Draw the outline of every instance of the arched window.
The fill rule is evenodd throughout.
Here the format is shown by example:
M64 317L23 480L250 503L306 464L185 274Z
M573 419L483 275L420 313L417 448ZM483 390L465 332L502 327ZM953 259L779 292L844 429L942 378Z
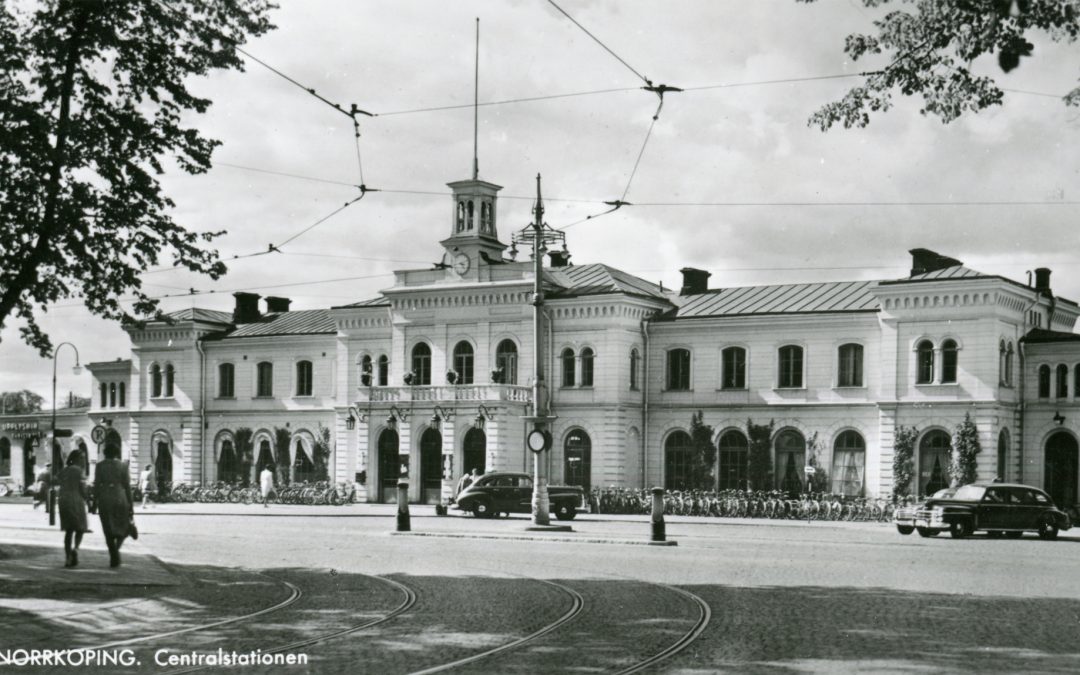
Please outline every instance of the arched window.
M738 489L746 489L746 484L748 457L748 441L744 434L736 430L730 430L721 435L718 443L719 455L719 489L725 490Z
M234 447L233 440L226 439L221 442L218 461L218 480L229 483L233 483L238 481L240 477L239 472L239 461Z
M389 379L389 358L385 355L380 355L378 359L378 386L387 386Z
M581 372L580 385L584 387L591 387L594 383L594 352L592 348L587 347L581 350Z
M681 431L676 431L669 435L665 443L665 467L664 478L665 488L669 490L686 490L692 488L692 457L693 453L692 440L688 433Z
M412 384L417 385L431 385L431 349L427 343L421 342L412 347L412 371L414 379Z
M116 407L117 403L117 387L115 382L109 384L109 407Z
M958 354L958 347L956 342L951 340L945 340L942 344L942 370L941 383L957 383Z
M1013 345L1010 341L1006 347L1005 364L1005 383L1009 386L1013 386L1013 364L1014 352Z
M1006 345L1004 340L999 341L999 385L1004 385L1007 383L1006 374L1006 367L1005 363L1006 359Z
M467 213L466 222L466 230L474 230L474 221L475 209L474 204L471 200L466 202L466 209Z
M1007 480L1010 446L1010 434L1008 430L1004 428L999 432L997 463L997 477L1003 481Z
M746 350L740 347L729 347L722 350L722 366L721 389L746 389Z
M917 345L917 365L916 384L931 384L934 380L934 348L932 343L928 340L924 340Z
M838 368L838 387L863 387L863 346L859 344L846 344L840 346L838 352L839 363Z
M666 389L672 391L689 391L691 381L691 354L688 349L676 348L667 351L666 378Z
M371 386L373 383L372 357L366 354L362 356L360 363L360 378L361 386Z
M591 488L591 440L587 433L580 429L575 429L568 434L564 446L564 476L565 484L581 486L587 494Z
M1049 365L1044 364L1039 367L1038 372L1038 398L1049 398L1051 391L1051 369Z
M562 387L573 387L575 384L575 354L572 348L565 348L561 354L562 370Z
M1080 396L1080 365L1075 365L1073 371L1074 376L1074 380L1073 387L1074 397Z
M235 396L235 366L231 363L221 363L218 368L218 396L222 398L231 398Z
M480 475L485 473L486 453L486 435L484 430L475 427L469 429L466 433L463 443L463 455L462 474L470 473L475 467Z
M296 396L311 396L313 391L313 366L311 361L303 360L296 363Z
M1080 451L1076 438L1068 431L1057 431L1048 438L1045 445L1044 462L1044 488L1058 508L1067 508L1076 504L1078 499L1078 468Z
M803 348L796 345L787 345L779 349L779 361L778 388L803 388Z
M481 205L481 223L480 228L482 233L492 233L492 206L489 202L485 201Z
M804 437L797 431L789 429L780 432L775 439L776 459L775 466L778 488L794 496L802 492L803 482L802 478L806 459L806 445Z
M386 503L395 501L397 492L397 484L400 478L403 468L400 462L399 453L399 436L396 430L390 429L383 429L379 435L377 443L378 458L377 463L379 473L378 482L380 487L379 496L379 501Z
M456 216L456 231L460 232L464 231L465 223L465 206L463 201L459 201L457 205Z
M941 430L932 430L925 435L920 442L919 463L919 494L930 495L939 490L948 487L949 483L948 469L951 453L951 440L948 434Z
M257 376L256 397L273 397L273 366L271 362L264 362L257 363L256 370Z
M151 397L160 397L162 394L162 374L160 365L155 363L151 367ZM105 400L103 395L102 407L105 407Z
M472 345L465 341L460 341L455 346L453 352L453 368L457 373L458 378L457 382L464 385L473 384L474 380L474 351Z
M103 408L107 407L107 384L102 382L99 386L100 398L100 405L99 407Z
M170 363L165 366L164 373L164 397L174 397L174 389L175 371L173 365Z
M1059 364L1056 369L1056 383L1055 398L1068 398L1068 367L1063 364Z
M518 380L518 356L517 347L513 340L507 339L503 339L498 345L496 349L496 369L499 374L498 383L516 385Z
M638 390L638 368L639 354L637 348L632 348L630 354L630 370L629 374L630 378L630 390Z
M418 478L421 487L420 496L422 503L429 504L440 504L440 499L443 475L442 434L435 427L427 427L421 436L420 443L420 474Z
M310 483L320 479L317 473L312 454L314 449L310 443L310 439L300 436L294 436L293 460L292 473L291 478L293 482L300 483Z
M848 496L861 496L863 491L865 462L865 442L862 436L857 432L850 430L841 433L837 438L834 444L832 471L832 493Z
M119 407L126 407L126 384L122 381L119 385Z

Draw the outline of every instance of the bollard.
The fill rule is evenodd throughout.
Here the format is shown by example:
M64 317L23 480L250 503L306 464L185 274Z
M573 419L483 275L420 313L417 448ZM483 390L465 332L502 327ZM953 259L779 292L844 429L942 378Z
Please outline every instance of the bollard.
M664 516L664 488L660 487L654 487L651 491L653 496L652 503L651 526L651 542L666 542L666 534Z
M397 485L398 490L397 497L396 531L401 532L411 532L409 507L408 502L408 483L405 481L400 481Z

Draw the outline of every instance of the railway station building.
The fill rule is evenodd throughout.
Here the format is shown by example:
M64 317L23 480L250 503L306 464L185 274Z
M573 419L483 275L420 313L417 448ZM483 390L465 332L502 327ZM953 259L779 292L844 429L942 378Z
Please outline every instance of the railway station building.
M824 468L835 493L874 496L892 492L894 436L899 427L917 428L913 488L924 494L947 484L952 435L968 413L979 430L978 478L1024 482L1045 488L1061 505L1077 504L1080 367L1080 335L1074 332L1080 306L1053 293L1049 269L1037 269L1029 283L978 272L943 254L915 248L909 275L896 279L713 288L707 271L683 268L681 288L671 290L603 263L576 264L565 250L547 252L544 262L543 368L553 422L553 448L546 456L552 481L590 486L683 486L687 478L691 416L698 411L715 431L717 489L745 487L749 421L772 426L773 488L802 490L806 463ZM271 461L284 479L305 480L327 473L335 481L356 481L366 501L390 501L399 478L407 475L413 502L435 503L448 498L463 471L528 470L532 459L524 444L533 370L532 260L518 260L499 233L498 185L475 179L453 182L448 221L432 225L432 267L396 271L394 283L373 298L324 309L292 310L288 299L236 292L233 312L193 308L172 313L169 320L127 329L132 348L118 360L93 364L93 406L66 416L74 436L58 440L66 452L83 442L94 459L101 447L87 439L98 424L119 439L133 464L157 464L160 479L186 483L251 479ZM8 416L0 423L0 472L21 483L48 444L42 415Z

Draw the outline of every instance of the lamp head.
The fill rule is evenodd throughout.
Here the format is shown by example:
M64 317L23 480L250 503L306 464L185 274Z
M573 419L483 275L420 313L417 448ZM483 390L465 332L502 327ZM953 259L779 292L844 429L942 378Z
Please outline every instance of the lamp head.
M74 366L72 371L74 375L79 376L82 372L82 367L77 362L75 366Z

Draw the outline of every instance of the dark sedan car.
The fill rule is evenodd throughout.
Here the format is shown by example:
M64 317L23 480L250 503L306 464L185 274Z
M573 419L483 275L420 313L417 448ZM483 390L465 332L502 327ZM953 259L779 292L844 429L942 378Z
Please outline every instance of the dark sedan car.
M458 495L456 502L456 508L482 518L495 516L500 513L530 513L533 490L533 480L531 475L518 472L491 472L484 475ZM582 488L578 486L548 485L548 499L551 513L559 520L569 520L574 518L578 512L586 510L586 502Z
M963 538L978 530L985 531L992 537L1004 536L1018 538L1028 531L1037 532L1040 538L1051 540L1056 538L1059 531L1068 529L1072 526L1069 517L1055 506L1049 496L1041 490L1027 485L994 483L961 486L952 496L932 497L916 512L913 524L922 536L932 536L947 529L953 538Z
M925 506L926 500L931 498L938 499L952 497L958 488L946 488L936 492L931 496L920 502L910 503L897 508L894 515L894 519L897 529L900 534L908 535L915 531L915 517L917 512ZM935 536L937 531L928 532L925 528L919 531L921 536Z

